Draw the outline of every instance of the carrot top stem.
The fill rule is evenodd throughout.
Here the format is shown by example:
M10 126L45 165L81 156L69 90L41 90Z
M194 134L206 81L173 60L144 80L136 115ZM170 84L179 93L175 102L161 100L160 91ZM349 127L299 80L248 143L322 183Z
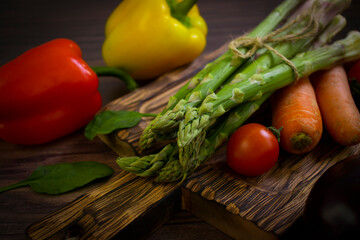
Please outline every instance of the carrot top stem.
M291 138L291 142L294 148L294 149L299 150L303 150L309 146L312 142L313 141L311 137L306 133L298 133Z

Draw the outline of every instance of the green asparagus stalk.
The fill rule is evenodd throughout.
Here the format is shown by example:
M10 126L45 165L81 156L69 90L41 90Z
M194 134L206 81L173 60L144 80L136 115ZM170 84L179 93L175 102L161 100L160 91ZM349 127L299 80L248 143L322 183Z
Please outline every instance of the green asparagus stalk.
M246 102L238 106L231 110L230 114L227 114L224 119L219 119L217 124L208 131L207 132L207 136L204 142L201 146L200 150L200 154L197 156L187 156L190 161L190 165L194 169L190 169L186 174L187 176L193 172L214 153L216 149L224 143L232 133L242 125L244 121L252 115L272 94L272 91L263 95L260 99L250 102ZM336 15L312 45L311 48L312 49L318 48L327 44L332 40L332 38L344 28L346 24L346 21L344 17L340 15ZM160 175L162 171L161 169Z
M271 93L267 93L260 98L251 102L247 102L240 105L232 110L229 114L219 121L219 123L212 127L207 134L207 136L200 148L199 153L196 157L196 159L193 159L189 162L193 165L184 173L184 170L181 165L178 158L173 157L159 172L158 176L156 177L155 181L160 182L171 182L180 180L181 178L185 179L185 178L193 173L200 166L213 155L218 148L225 142L226 142L229 136L236 130L251 116L257 111L260 107L271 95ZM194 157L196 156L192 155Z
M142 177L147 177L157 175L155 182L170 182L179 180L182 177L183 169L179 162L179 152L176 143L166 145L163 150L156 154L147 155L142 157L121 157L117 158L116 162L122 169ZM234 110L225 120L220 122L208 135L208 137L204 142L199 149L197 154L199 157L195 165L191 167L191 171L186 173L190 175L204 162L209 158L210 158L217 148L223 144L231 133L241 126L245 120L249 118L260 106L263 102L267 100L270 94L268 94L253 102L247 102L234 109Z
M165 165L164 167L159 170L158 174L155 179L155 182L174 182L180 180L182 175L180 174L183 172L183 168L179 162L179 155L178 148L176 148L176 150L173 155L169 158L169 160Z
M324 31L312 45L311 48L312 50L318 48L327 44L346 26L346 18L341 15L336 15L334 18L328 25L325 29Z
M295 24L293 24L291 28L281 33L283 35L292 35L302 33L303 37L295 37L299 39L292 41L281 42L272 47L285 58L290 58L300 51L303 51L309 47L318 34L334 17L338 13L348 7L349 1L335 0L323 1L323 4L310 5L307 9L303 9L301 14L296 17L304 20ZM187 98L180 100L176 106L171 110L169 110L157 119L152 126L152 131L158 133L171 132L178 129L179 124L183 120L185 112L188 107L195 107L201 104L201 103L211 90L214 91L222 84L224 79L215 79L205 81L197 86L191 94ZM235 72L232 76L231 84L232 83L245 80L257 72L260 72L270 68L282 62L284 60L273 52L268 52L262 55L254 62L250 66L245 64L245 68L242 67ZM314 21L313 24L318 24L318 26L312 26L309 23L310 17L314 17ZM310 16L304 17L304 12L310 14ZM306 33L310 33L308 37L304 37ZM288 22L292 22L294 20L289 18ZM305 28L308 32L303 32ZM228 79L228 74L224 76ZM314 11L309 12L310 8ZM311 28L306 29L309 26Z
M156 140L156 136L152 131L153 126L167 110L172 110L177 103L182 99L186 98L189 101L195 102L206 97L205 96L211 92L211 89L215 89L243 63L244 63L246 59L241 59L234 57L234 53L229 50L215 60L215 63L205 68L192 78L173 96L170 99L168 105L144 130L139 142L139 147L143 150L149 148ZM285 0L276 8L253 30L249 34L249 36L264 36L270 32L292 11L304 0ZM246 52L246 48L240 48L239 51ZM203 87L197 87L200 83ZM195 92L192 95L191 92Z
M220 146L228 140L229 136L241 126L253 113L257 111L260 107L273 93L267 93L257 100L250 102L246 102L234 108L227 114L217 120L218 123L211 127L212 128L206 132L207 136L200 148L199 155L197 156L188 156L191 167L184 174L184 170L180 163L178 155L176 155L178 157L172 157L164 167L160 169L155 181L160 182L169 182L178 181L187 176L190 176L200 166L209 159ZM338 14L330 23L316 41L312 44L311 49L314 49L328 44L336 34L340 32L345 27L346 23L345 18ZM177 150L177 154L178 154L178 147Z
M173 158L159 171L159 175L156 177L155 181L160 182L171 182L175 181L184 180L198 169L203 163L207 161L224 142L226 142L229 137L235 131L252 115L256 112L265 101L268 100L272 93L267 93L260 98L251 102L246 102L240 105L234 109L227 115L223 121L219 121L219 123L212 127L203 143L202 143L198 155L190 154L190 157L192 157L189 162L191 166L187 169L184 169L180 163L179 158Z
M143 150L148 148L153 145L153 143L158 139L156 138L161 138L158 133L157 135L151 130L152 128L153 123L159 118L169 109L173 109L177 102L182 99L197 86L206 75L207 75L217 62L220 62L223 58L225 56L221 56L218 58L214 61L215 62L209 63L199 72L193 77L182 87L181 87L175 95L171 96L168 102L167 106L161 113L157 114L157 117L150 122L150 123L143 131L142 135L140 136L139 145L140 149Z
M214 118L210 121L206 114L203 119L196 119L193 124L191 124L186 128L180 129L178 133L178 143L180 156L180 161L186 174L188 168L192 166L191 161L197 157L192 155L194 152L190 150L196 147L195 143L199 142L196 131L196 125L202 125L209 126L214 122ZM218 95L223 94L226 89L233 89L233 85L237 85L237 83L246 82L256 71L260 72L271 67L270 63L274 62L276 66L281 59L270 56L274 53L270 52L263 55L252 64L245 67L245 69L240 69L239 73L236 74L229 84L219 91ZM336 0L334 1L329 1L325 4L320 4L320 11L312 12L317 18L317 23L321 26L325 27L334 17L338 12L343 10L348 6L349 2ZM289 42L281 44L276 50L286 56L286 52L296 51L297 44L299 44L299 49L306 47L314 40L314 36L310 36L310 37L296 41L295 43ZM197 112L192 110L193 106L186 109L188 111L185 121L185 123L190 119L194 117ZM192 134L183 135L188 131L194 129L195 129L195 135L189 140L185 139ZM258 91L257 95L251 96L256 98L263 93ZM216 111L221 111L215 114L221 114L222 108L216 109ZM209 98L203 101L205 102L209 101ZM205 109L207 105L203 103ZM191 126L195 126L195 128L189 127ZM211 96L218 96L213 94ZM210 96L210 103L212 101ZM201 133L202 129L198 132ZM305 44L302 47L301 44ZM275 58L275 61L271 60ZM233 96L229 96L230 99ZM186 143L183 141L189 141ZM190 142L194 143L189 144Z
M220 145L226 141L229 135L239 127L240 127L247 118L258 109L262 102L266 100L270 94L268 94L256 101L244 103L230 111L232 112L228 114L221 119L218 119L219 124L217 124L208 131L207 137L201 146L198 158L192 157L191 162L194 161L189 169L186 173L188 176L194 172L197 168L211 156ZM168 152L170 146L166 146L163 151L159 151L159 157L154 154L142 157L130 157L118 158L117 162L122 169L140 176L153 176L159 174L156 181L165 182L172 182L180 179L183 169L179 162L179 152L176 144L173 144L173 151L170 155ZM324 45L330 41L332 37L336 35L344 26L344 18L341 16L336 16L313 45L318 47ZM167 154L163 155L165 151Z
M147 177L155 175L159 169L161 169L168 160L173 153L176 145L172 144L167 144L158 154L147 155L143 157L137 157L139 156L131 157L119 157L116 161L119 166L124 170L135 174L142 177Z
M288 64L281 64L273 68L262 73L254 74L248 81L244 81L229 85L227 85L220 91L216 94L212 94L207 97L199 108L191 108L186 113L184 121L181 122L178 134L178 145L180 150L189 144L191 144L193 139L201 133L216 119L232 108L246 101L256 99L266 93L274 91L296 81L294 71ZM323 69L329 68L341 62L347 62L360 57L360 33L352 30L345 39L337 41L331 45L320 48L297 55L292 61L298 72L300 78L309 75L314 72Z
M187 155L182 157L187 160L190 167L190 171L185 170L185 176L192 172L202 164L202 162L206 160L205 156L211 154L212 150L217 148L218 145L226 140L227 136L232 133L227 129L237 129L243 123L239 120L238 124L230 124L233 122L232 118L237 115L244 109L250 109L252 105L258 106L263 103L263 98L260 98L260 100L256 100L253 102L248 103L244 103L237 107L239 110L236 109L232 110L232 114L225 123L213 127L215 134L212 135L216 137L216 139L206 138L205 142L201 145L200 156L193 155L194 151L190 151L186 148L196 148L196 144L190 144L185 147L185 149L179 149ZM340 15L336 15L332 20L312 45L310 49L314 49L325 45L340 31L345 27L346 23L345 18ZM240 69L239 73L243 76L249 75L247 70L243 71ZM236 83L236 77L229 83L231 84ZM260 57L264 59L263 63L267 62L265 57L266 55ZM267 93L265 99L266 99L273 93ZM246 108L243 107L244 104L250 104ZM256 65L261 66L261 60L260 63L256 63ZM193 162L194 160L195 164Z

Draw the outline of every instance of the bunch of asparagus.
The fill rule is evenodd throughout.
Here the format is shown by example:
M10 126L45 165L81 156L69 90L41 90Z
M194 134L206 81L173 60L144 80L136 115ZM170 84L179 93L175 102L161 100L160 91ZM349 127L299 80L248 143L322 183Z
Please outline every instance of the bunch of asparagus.
M268 46L253 50L253 55L247 59L238 57L238 52L246 54L247 48L239 45L236 50L230 49L198 73L170 99L167 107L148 125L140 139L140 148L145 149L151 147L153 143L171 137L177 137L177 141L167 145L158 153L141 157L134 157L118 158L117 162L122 169L144 177L155 176L157 182L165 182L183 180L190 175L209 158L227 139L240 126L269 98L274 91L318 70L328 68L340 62L350 61L360 57L360 33L352 32L344 39L327 46L323 46L338 32L345 26L345 20L339 14L350 5L350 1L338 0L309 0L305 2L301 1L285 0L247 36L254 37L266 37L269 41ZM288 16L290 12L294 12L283 25L274 32L270 33Z

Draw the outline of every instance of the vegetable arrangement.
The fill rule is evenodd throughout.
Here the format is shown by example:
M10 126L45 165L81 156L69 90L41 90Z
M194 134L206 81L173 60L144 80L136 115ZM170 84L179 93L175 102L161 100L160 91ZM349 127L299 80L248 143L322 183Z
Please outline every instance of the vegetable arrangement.
M168 105L158 115L123 111L116 112L106 111L93 116L101 107L101 98L97 90L99 76L115 75L124 80L131 91L138 86L131 77L137 80L149 80L193 60L205 49L207 28L199 12L194 0L157 0L150 4L146 1L133 1L123 1L110 16L106 25L106 38L102 51L104 59L109 67L89 67L81 58L80 48L69 39L57 39L32 49L0 68L0 110L10 114L0 117L0 137L11 142L25 144L37 144L54 140L86 125L85 136L91 140L98 134L107 134L117 129L130 128L139 123L142 117L155 117L145 129L139 140L140 150L150 149L154 143L171 140L159 152L148 155L119 158L115 160L121 168L142 177L155 176L157 182L183 181L193 173L213 155L216 150L228 141L227 158L229 166L242 175L253 176L263 174L274 166L278 158L280 148L294 154L303 154L315 148L322 136L323 124L334 140L343 145L352 145L360 142L360 115L351 94L347 76L342 64L360 59L360 33L353 31L346 38L327 45L346 23L340 13L349 6L350 0L325 0L321 2L310 0L285 0L276 8L251 32L232 41L228 50L196 74L168 101ZM272 125L277 129L281 129L280 140L264 126L257 124L242 125L270 98L272 107ZM29 184L36 191L53 194L68 191L78 186L70 185L63 189L40 187L35 182L47 182L48 176L40 168L29 179L4 190ZM359 65L355 63L349 72L349 77L358 79ZM152 39L146 37L154 31L155 26L158 32ZM34 74L45 67L46 72L40 76ZM19 76L10 74L16 67ZM142 23L149 23L144 29ZM49 85L47 79L53 79ZM66 100L60 98L66 94ZM159 56L159 48L163 54Z
M203 50L206 44L207 25L200 15L195 0L176 1L178 0L134 1L123 1L113 12L105 25L106 39L103 46L103 56L106 63L112 66L98 67L91 67L82 59L80 47L70 39L55 39L29 50L0 68L0 111L5 114L0 114L0 138L13 143L30 145L47 143L66 135L88 124L85 130L85 136L90 139L94 138L96 134L105 134L117 129L133 127L145 116L154 116L154 114L143 114L135 112L106 112L98 115L90 122L93 117L100 109L102 103L98 87L100 76L114 76L123 80L130 91L138 87L133 77L137 80L153 78L175 68L190 62L196 58ZM62 193L83 185L97 178L110 175L113 169L99 163L83 162L71 164L63 164L41 167L34 172L28 179L8 187L1 188L0 192L21 186L30 185L35 191L53 194ZM164 53L159 57L159 48ZM144 21L148 25L144 32ZM139 38L138 42L132 41Z
M202 103L206 96L218 89L229 77L234 77L233 82L239 81L243 78L249 77L259 69L271 67L269 66L281 60L270 54L263 56L248 68L248 73L236 72L247 59L237 57L233 49L230 49L213 62L209 64L189 81L180 91L170 98L168 105L149 125L144 131L140 139L139 145L141 149L145 149L150 148L154 141L158 140L162 140L164 135L170 136L168 133L174 131L176 132L182 119L184 118L186 109L198 106ZM278 7L256 27L248 34L249 37L264 36L268 34L298 5L300 1L286 1ZM294 54L294 50L288 45L282 47L282 51L289 54ZM241 47L235 52L245 52L247 48ZM302 41L296 47L303 47L307 43ZM177 134L170 134L172 136Z
M321 104L317 105L318 97L308 76L320 70L330 69L340 64L360 58L360 33L354 31L349 33L346 38L327 45L331 38L344 27L344 20L339 14L349 5L350 1L329 0L319 4L315 1L307 1L299 7L300 2L285 1L258 26L252 31L264 31L260 34L252 32L246 36L240 37L230 44L229 50L209 64L186 83L169 101L167 106L145 129L139 142L140 149L148 149L155 143L164 140L174 139L173 143L168 144L157 153L141 156L118 158L117 162L122 169L144 177L156 176L155 181L163 182L184 180L211 156L257 109L252 109L254 103L258 107L272 95L273 105L273 125L277 128L282 128L280 135L283 139L280 143L283 149L293 153L300 154L307 152L314 148L321 139L323 129ZM237 156L234 144L239 144L240 140L230 140L228 144L228 161L232 162ZM283 26L274 29L288 13L297 7L297 11L289 17ZM273 158L265 160L270 162L266 168L266 161L261 167L268 170L277 161L277 153ZM258 175L267 170L259 170L240 173L247 175ZM257 47L259 43L253 36L263 37L268 42ZM283 14L274 25L273 17L280 12ZM300 124L296 115L290 115L292 109L300 118ZM277 140L272 149L276 154ZM294 103L288 103L285 97L294 101ZM244 169L247 163L239 163ZM244 158L252 156L248 153Z
M172 0L142 1L122 1L109 18L106 24L106 38L103 48L103 56L106 63L111 66L91 67L82 59L80 47L70 39L55 39L29 50L10 62L0 67L0 111L5 114L0 114L0 138L13 143L30 145L47 143L66 135L88 124L84 135L91 140L97 134L105 134L117 129L133 127L145 116L154 116L154 114L142 114L135 112L108 112L98 115L90 122L93 117L100 109L102 103L98 87L100 76L114 76L123 80L130 91L138 87L133 77L137 80L153 78L168 71L192 61L202 52L206 44L207 25L200 15L195 0L176 1ZM20 186L29 185L33 187L35 191L53 194L65 192L85 183L84 179L96 178L103 168L100 164L80 164L51 166L38 169L29 179L4 189L9 189ZM61 187L62 182L67 181L66 177L71 177L73 182ZM145 21L148 25L145 32L142 25ZM87 178L81 179L85 172L89 170ZM71 172L74 176L65 174L67 169ZM159 49L163 50L163 55L159 57ZM132 41L139 38L139 42Z
M195 0L187 0L179 2L175 0L142 1L124 1L113 12L105 25L106 39L103 46L103 57L108 66L104 67L89 67L85 61L81 59L81 50L76 43L68 39L56 39L31 49L15 59L0 67L0 111L7 113L0 116L0 139L19 144L41 144L57 139L74 131L86 125L101 108L101 97L97 89L99 76L114 76L123 80L129 90L133 90L138 86L133 77L137 80L153 78L193 60L202 52L206 44L207 25L200 15ZM142 23L147 22L145 29ZM160 48L163 55L159 56ZM133 40L139 38L139 43ZM146 38L147 44L143 44Z

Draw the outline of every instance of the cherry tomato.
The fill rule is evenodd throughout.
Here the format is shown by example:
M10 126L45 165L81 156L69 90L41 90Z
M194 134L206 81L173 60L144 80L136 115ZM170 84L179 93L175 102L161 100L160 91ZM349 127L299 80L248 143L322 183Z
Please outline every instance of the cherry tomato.
M360 60L359 60L355 62L351 64L351 65L348 71L348 78L351 79L356 79L360 84Z
M263 125L255 123L251 123L243 126L236 130L230 138L227 147L227 162L230 167L238 173L247 176L255 176L263 174L272 168L275 164L279 155L279 144L277 139L273 133Z

